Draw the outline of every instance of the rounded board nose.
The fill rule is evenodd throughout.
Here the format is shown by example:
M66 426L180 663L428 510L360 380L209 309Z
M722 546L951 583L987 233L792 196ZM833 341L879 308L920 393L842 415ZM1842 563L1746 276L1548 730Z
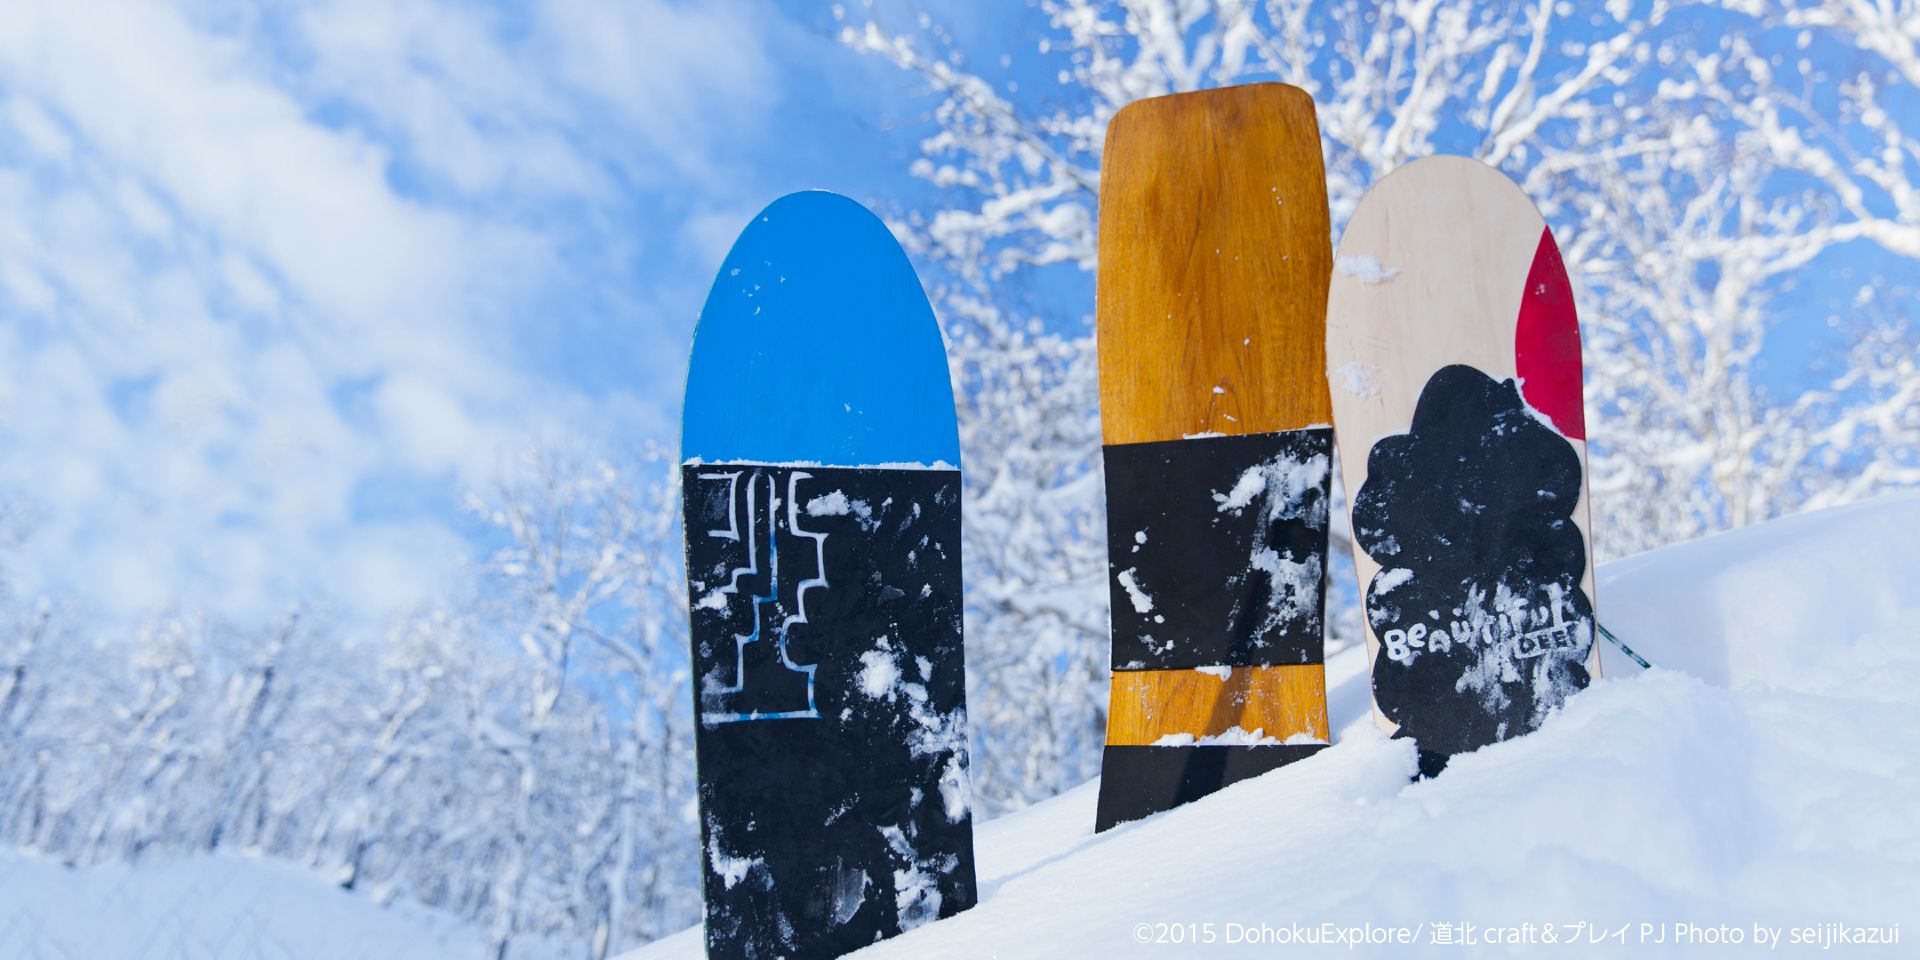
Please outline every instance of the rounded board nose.
M700 317L691 353L684 408L682 458L712 462L808 463L835 466L909 464L958 466L960 457L954 406L942 340L927 298L907 257L883 222L856 201L823 190L782 196L760 212L744 230L722 264Z

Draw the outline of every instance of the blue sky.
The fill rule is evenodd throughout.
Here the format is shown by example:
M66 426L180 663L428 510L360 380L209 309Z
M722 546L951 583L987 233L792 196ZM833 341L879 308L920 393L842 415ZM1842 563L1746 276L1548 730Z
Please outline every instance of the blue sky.
M0 487L32 516L30 537L9 565L20 593L52 593L122 617L181 600L241 619L271 616L298 598L324 598L346 616L383 616L452 587L472 546L456 505L529 439L616 447L673 440L688 337L716 264L754 210L785 191L820 186L870 198L913 191L901 173L914 142L891 127L916 115L907 77L839 47L826 9L743 0L681 5L657 0L561 0L508 8L423 0L266 4L241 14L221 5L123 0L86 5L28 0L0 19L0 396Z
M437 0L267 2L241 12L209 0L19 0L0 19L0 492L25 507L33 526L9 567L18 593L66 597L120 618L183 600L241 620L273 616L295 600L326 600L345 616L379 618L455 587L475 543L457 505L530 439L616 449L674 441L688 336L715 269L738 230L770 199L818 186L887 208L927 200L929 188L906 175L929 108L912 77L840 46L829 5L768 0L554 0L501 6ZM1026 5L942 1L929 10L963 50L1015 52L1008 64L974 64L998 81L1021 81L1021 99L1048 97L1052 65L1031 53L1043 16ZM1782 343L1809 345L1842 285L1849 294L1863 278L1834 275L1794 291L1810 315ZM1029 293L1051 305L1088 301L1088 278L1053 276ZM882 17L902 29L914 25L908 3L882 3Z

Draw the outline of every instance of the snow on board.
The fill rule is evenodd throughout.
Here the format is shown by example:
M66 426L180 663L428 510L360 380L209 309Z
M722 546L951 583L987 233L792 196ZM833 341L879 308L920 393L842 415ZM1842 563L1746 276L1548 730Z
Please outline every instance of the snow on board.
M1591 680L1597 661L1587 514L1579 336L1570 284L1549 230L1525 195L1500 173L1471 160L1443 157L1416 162L1387 177L1363 198L1341 240L1327 311L1327 361L1335 383L1334 412L1364 602L1376 713L1383 727L1415 740L1428 773L1444 767L1446 757L1529 732Z
M881 222L855 202L826 192L804 192L779 199L754 219L728 254L700 318L690 361L681 449L709 957L830 957L967 908L975 902L961 617L959 448L945 355L930 308L906 257Z
M1282 83L1255 85L1141 100L1118 112L1109 127L1101 184L1098 348L1110 575L1112 680L1096 827L1101 830L1160 812L1312 754L1326 744L1323 619L1332 440L1323 357L1324 298L1331 259L1326 192L1311 98Z

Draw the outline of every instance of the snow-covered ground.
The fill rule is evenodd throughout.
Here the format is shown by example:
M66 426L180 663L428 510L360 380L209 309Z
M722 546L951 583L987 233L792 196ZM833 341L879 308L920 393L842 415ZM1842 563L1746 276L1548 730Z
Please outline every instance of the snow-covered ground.
M1751 953L1756 923L1781 933L1901 925L1899 946L1837 946L1827 956L1911 956L1920 933L1920 630L1920 496L1905 496L1784 520L1619 561L1599 571L1601 618L1658 667L1642 673L1606 647L1607 676L1534 735L1457 758L1440 779L1410 784L1411 752L1371 728L1363 657L1349 650L1328 663L1336 745L1312 759L1142 823L1092 837L1095 783L981 826L977 842L984 901L977 909L872 948L874 957L1176 956L1251 953L1506 955L1544 952L1542 924L1554 924L1553 955L1583 956L1641 950L1642 924L1666 939L1665 954ZM296 867L228 855L73 869L31 855L0 852L0 957L478 958L487 952L484 933L423 907L383 906ZM1267 929L1269 938L1367 925L1410 928L1413 945L1309 946L1225 942ZM700 957L697 927L629 955L636 960ZM1441 924L1473 925L1476 948L1435 943ZM1741 944L1701 943L1721 926L1739 930ZM1678 924L1693 924L1693 942L1674 947ZM1534 946L1486 942L1491 935L1534 939ZM1584 942L1620 930L1622 941Z
M215 855L143 863L137 867L108 865L68 868L54 861L14 852L0 853L0 957L19 960L153 958L260 958L355 958L359 960L475 960L486 955L486 935L436 910L399 905L384 908L371 897L348 892L299 867L237 856Z
M1657 666L1643 673L1606 647L1606 676L1535 734L1456 758L1441 778L1411 784L1411 749L1376 733L1368 716L1365 659L1352 649L1327 664L1336 744L1314 758L1153 819L1093 837L1094 783L980 827L976 844L984 901L974 910L873 947L861 956L935 958L1336 953L1343 955L1596 955L1643 951L1660 936L1659 954L1749 955L1757 935L1785 939L1779 951L1882 957L1913 956L1920 926L1920 496L1907 495L1778 521L1618 561L1600 568L1598 607L1604 622ZM1322 935L1321 926L1404 928L1411 944L1275 945L1278 938ZM1897 931L1898 946L1820 945L1835 924ZM697 927L629 955L634 960L700 957ZM1476 947L1446 944L1469 925Z

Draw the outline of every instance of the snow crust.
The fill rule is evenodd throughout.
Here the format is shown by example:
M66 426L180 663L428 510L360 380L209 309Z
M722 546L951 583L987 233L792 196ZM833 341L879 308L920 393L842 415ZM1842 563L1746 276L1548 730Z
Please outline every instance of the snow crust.
M1254 746L1283 744L1282 740L1265 734L1262 728L1256 728L1250 731L1238 726L1234 726L1220 733L1196 737L1193 733L1168 734L1155 741L1151 746Z
M1343 256L1336 259L1336 271L1370 285L1376 285L1391 281L1402 272L1397 268L1385 267L1376 258L1369 256Z
M885 648L866 652L861 655L862 668L859 675L862 692L871 698L891 701L897 699L897 687L901 674L891 654Z
M1117 579L1127 594L1130 602L1136 612L1143 613L1151 612L1154 606L1152 598L1139 586L1136 576L1137 568L1130 568L1117 574Z
M1265 490L1266 484L1265 472L1258 467L1244 471L1228 494L1215 493L1214 498L1218 504L1217 509L1222 512L1238 512L1251 504L1254 497Z
M710 464L718 466L753 466L799 468L809 467L842 469L958 471L960 467L943 460L935 460L931 462L888 462L853 464L840 464L811 460L777 461L742 460L711 461L696 456L683 459L682 466L696 467Z
M1273 495L1264 500L1269 520L1298 518L1313 511L1312 525L1317 528L1324 526L1325 503L1323 498L1311 497L1326 479L1330 466L1328 456L1322 455L1299 460L1283 456L1244 469L1229 492L1212 494L1218 512L1238 515L1271 489Z
M486 955L486 932L441 911L408 903L382 907L373 897L344 890L323 876L288 864L227 854L76 867L30 854L0 851L0 957L15 958L236 958L403 957L424 960L468 960ZM558 957L531 939L523 946L516 940L515 956Z
M754 870L765 866L765 861L757 857L741 857L728 854L722 850L719 840L719 824L710 818L707 823L710 836L707 846L707 853L712 869L721 879L727 889L731 889L751 875Z
M814 497L806 505L807 515L814 517L847 515L850 511L849 501L844 492L836 489L830 493Z
M1366 400L1379 395L1380 391L1378 380L1380 371L1377 365L1356 360L1345 363L1330 372L1332 382L1350 394Z
M1368 956L1557 955L1551 945L1468 948L1431 942L1434 923L1543 924L1613 929L1632 924L1761 925L1902 925L1901 947L1835 949L1825 955L1897 956L1919 934L1920 810L1920 637L1920 495L1905 495L1792 518L1616 561L1598 569L1598 610L1603 621L1656 666L1642 672L1602 641L1605 675L1532 734L1456 757L1441 777L1415 783L1412 746L1386 738L1370 722L1365 653L1352 646L1326 663L1334 744L1310 758L1157 817L1092 836L1097 781L976 828L982 902L976 909L868 948L860 957L1331 955ZM1322 925L1427 925L1414 944L1314 947L1216 943L1202 947L1138 942L1138 924ZM630 955L651 960L700 956L697 927ZM1633 941L1565 948L1568 956L1643 955ZM1745 955L1738 946L1668 946L1659 955Z

